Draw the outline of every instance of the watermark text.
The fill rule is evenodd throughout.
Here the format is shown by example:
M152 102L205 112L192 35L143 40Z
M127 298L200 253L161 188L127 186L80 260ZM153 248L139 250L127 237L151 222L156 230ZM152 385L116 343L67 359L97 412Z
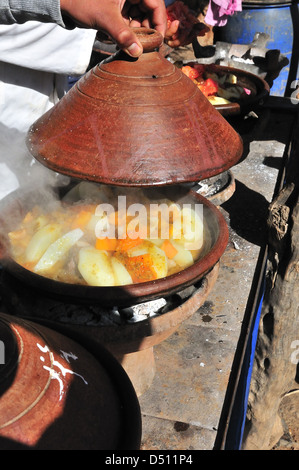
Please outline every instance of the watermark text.
M100 204L96 207L95 214L98 220L95 226L95 234L98 239L108 238L112 239L116 238L121 239L129 238L134 239L148 239L155 240L160 239L164 240L169 239L182 240L188 249L197 249L199 240L203 240L203 208L202 204L195 204L185 203L181 205L174 203L151 203L147 205L140 203L134 203L127 206L126 196L118 196L117 207L108 203L104 203Z
M6 364L5 363L5 347L4 342L0 340L0 365Z

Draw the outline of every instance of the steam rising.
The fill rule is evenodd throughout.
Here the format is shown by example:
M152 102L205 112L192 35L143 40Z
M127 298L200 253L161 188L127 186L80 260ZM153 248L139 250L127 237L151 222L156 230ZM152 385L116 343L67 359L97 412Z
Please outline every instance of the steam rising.
M58 201L57 194L57 188L69 184L69 178L58 174L48 169L34 159L27 149L26 142L26 132L21 132L16 129L12 129L4 126L0 122L0 256L4 258L7 248L7 234L10 230L15 228L16 224L20 221L21 208L21 201L26 200L27 206L31 205L49 203ZM31 201L29 201L28 194L30 194Z
M18 189L18 198L22 192L38 190L40 193L43 189L46 197L53 197L53 188L69 183L69 178L58 174L46 168L32 157L28 150L25 142L26 138L26 133L14 129L10 129L0 124L0 200Z
M154 216L150 211L150 224L156 223L159 212L168 215L162 219L169 221L169 214L166 210L162 211L163 206L167 209L170 202L181 206L177 209L179 213L191 214L182 206L200 206L190 199L190 185L145 188L124 188L75 180L52 171L34 159L27 149L25 142L26 134L17 133L11 141L11 147L10 158L3 158L1 163L6 166L13 176L11 180L3 180L2 192L8 191L8 195L0 201L0 254L3 258L12 251L7 236L15 236L13 232L17 230L26 213L36 206L50 212L54 210L59 210L62 202L72 204L96 201L100 208L109 206L125 199L125 207L124 214L130 207L137 211L138 216L129 223L142 227L147 225L140 222L144 202L149 205L150 209L155 208ZM190 250L199 250L203 248L201 256L209 250L212 244L209 231L205 232L204 249L202 245L203 235L198 229L189 228L189 236L184 230L185 240L190 243L183 248L172 239L172 247L176 252L172 261L165 261L169 269L182 269L193 264L198 255L192 254ZM76 248L82 256L77 267L84 278L86 273L85 265L92 266L89 258L82 261L83 251L82 246L78 244ZM181 233L181 224L175 232L176 222L173 222L172 227L175 233ZM46 257L45 266L49 266L48 249L45 253ZM155 245L154 240L158 238L151 233L150 242ZM113 209L121 216L123 213L118 206ZM204 225L209 225L206 213L204 219ZM169 239L169 223L167 224L168 236L159 237ZM191 220L183 226L191 227ZM158 276L163 277L167 275L164 271ZM62 238L58 238L56 242L60 244ZM161 250L155 246L151 250ZM91 285L94 280L85 282ZM154 257L154 253L149 251L151 257ZM147 212L142 219L146 220ZM92 255L97 252L93 248ZM11 137L8 132L6 139ZM5 188L3 183L9 183ZM96 238L101 238L96 232ZM203 228L201 221L199 227ZM97 218L100 214L94 214ZM69 236L72 232L65 234ZM139 233L138 237L143 238ZM193 235L198 232L198 236ZM86 239L81 243L86 243ZM84 276L82 271L84 266ZM16 189L16 180L18 185ZM51 244L49 248L53 248Z

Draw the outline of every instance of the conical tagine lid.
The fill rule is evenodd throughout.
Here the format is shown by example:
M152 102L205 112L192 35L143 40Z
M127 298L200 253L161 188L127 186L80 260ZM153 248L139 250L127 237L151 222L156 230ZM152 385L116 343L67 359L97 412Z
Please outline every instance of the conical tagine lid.
M165 185L198 181L220 173L232 167L241 157L243 148L241 138L199 90L196 85L175 66L158 52L163 39L161 35L154 30L138 27L137 32L145 50L138 59L133 59L121 51L96 66L80 79L77 83L56 105L33 124L28 133L27 145L32 155L45 166L57 172L81 179L114 185L131 186Z

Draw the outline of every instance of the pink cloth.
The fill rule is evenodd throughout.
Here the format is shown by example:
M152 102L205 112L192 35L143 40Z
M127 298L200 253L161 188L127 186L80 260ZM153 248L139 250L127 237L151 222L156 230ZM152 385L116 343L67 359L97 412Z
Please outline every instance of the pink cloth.
M235 13L235 11L242 11L242 0L210 0L206 16L205 17L205 21L208 25L213 26L224 26L227 22L227 18Z

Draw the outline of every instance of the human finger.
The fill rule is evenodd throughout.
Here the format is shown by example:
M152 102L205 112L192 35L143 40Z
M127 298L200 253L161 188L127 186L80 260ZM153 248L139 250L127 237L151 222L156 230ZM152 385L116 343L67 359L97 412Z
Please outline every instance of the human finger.
M140 5L140 9L147 13L148 19L151 23L152 27L161 33L163 37L165 36L167 21L166 7L165 6L164 0L141 0Z

